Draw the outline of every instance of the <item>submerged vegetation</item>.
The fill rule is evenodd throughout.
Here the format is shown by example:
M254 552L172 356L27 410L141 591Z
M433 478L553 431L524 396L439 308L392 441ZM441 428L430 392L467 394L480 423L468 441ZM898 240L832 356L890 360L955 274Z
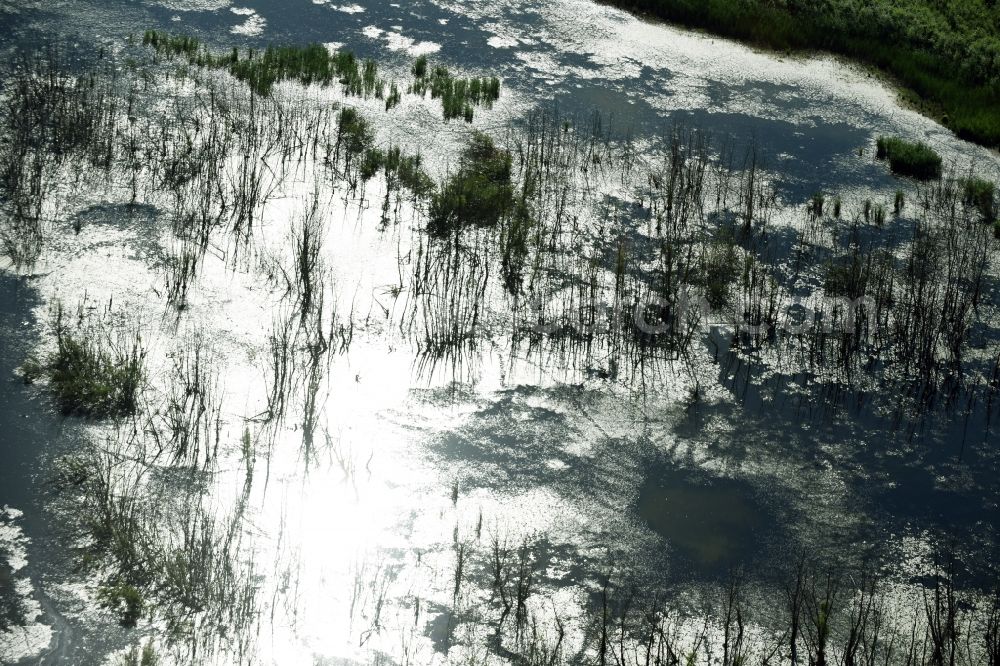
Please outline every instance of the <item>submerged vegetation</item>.
M816 3L714 0L610 0L610 4L645 12L666 19L776 49L828 50L882 69L902 85L925 111L937 116L960 136L990 146L1000 146L1000 17L994 0L962 0L958 2L938 3L921 0L879 0L861 4L845 0Z

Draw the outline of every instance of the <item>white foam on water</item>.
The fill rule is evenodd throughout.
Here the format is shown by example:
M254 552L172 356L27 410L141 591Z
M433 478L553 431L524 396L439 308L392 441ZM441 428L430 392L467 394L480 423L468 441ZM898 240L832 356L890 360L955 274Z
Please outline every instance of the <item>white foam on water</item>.
M430 41L418 41L401 33L399 26L393 26L392 30L387 31L375 26L367 26L362 29L362 34L366 37L373 40L382 39L385 43L387 50L396 52L402 51L412 56L426 55L440 51L441 44Z
M0 511L0 566L8 568L11 576L11 587L7 592L13 595L20 607L24 617L24 623L12 625L5 631L0 631L0 663L11 663L36 657L50 644L52 637L52 628L40 621L42 614L40 605L34 597L34 585L29 578L20 573L28 564L27 546L29 542L17 522L24 515L20 510L4 505Z
M217 11L223 9L231 4L231 0L159 0L155 3L173 11L190 12L206 12Z
M246 20L241 24L232 27L230 31L232 34L250 37L262 34L266 26L267 21L254 10L250 8L240 7L233 7L229 9L233 14L246 17Z

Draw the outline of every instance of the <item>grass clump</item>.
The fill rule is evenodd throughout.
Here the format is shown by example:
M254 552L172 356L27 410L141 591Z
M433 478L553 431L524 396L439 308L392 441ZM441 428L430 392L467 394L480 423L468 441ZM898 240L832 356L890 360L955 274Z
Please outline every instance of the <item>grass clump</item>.
M819 218L823 216L825 200L823 193L817 192L811 196L809 204L809 209L814 216Z
M126 416L135 412L145 376L145 353L138 333L113 339L90 329L80 328L72 331L65 320L63 309L59 305L55 316L56 348L44 361L30 361L22 371L26 381L44 375L48 380L63 414L97 418Z
M992 182L976 177L972 177L963 181L963 199L967 205L976 208L986 222L994 221L996 217L995 194L995 186Z
M124 583L103 585L98 592L98 597L104 607L114 612L117 616L121 625L127 627L135 627L142 614L146 604L140 591L132 585Z
M910 142L898 137L888 137L882 136L877 139L877 159L889 161L890 168L893 173L925 180L940 178L942 167L942 159L933 149L921 142Z
M509 152L496 146L490 137L480 132L475 132L462 152L458 171L449 177L431 201L429 229L433 234L442 235L469 224L494 225L511 211L514 201L514 190L512 182L512 160Z
M474 115L474 107L480 106L489 109L500 96L500 80L496 77L478 77L466 78L454 77L447 68L440 66L430 69L426 56L419 56L410 69L414 76L414 81L411 87L412 92L422 95L429 91L432 98L441 100L445 120L462 117L468 122L472 122Z

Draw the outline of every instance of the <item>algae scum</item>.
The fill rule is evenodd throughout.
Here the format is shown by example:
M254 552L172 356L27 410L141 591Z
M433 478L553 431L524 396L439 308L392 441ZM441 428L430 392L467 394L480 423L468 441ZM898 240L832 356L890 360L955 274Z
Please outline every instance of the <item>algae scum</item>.
M202 663L565 664L990 663L1000 652L1000 612L995 587L1000 344L999 159L896 103L892 91L865 74L828 59L786 60L577 1L394 5L167 3L4 7L3 117L0 132L0 367L5 380L0 409L0 658L3 663L141 664Z

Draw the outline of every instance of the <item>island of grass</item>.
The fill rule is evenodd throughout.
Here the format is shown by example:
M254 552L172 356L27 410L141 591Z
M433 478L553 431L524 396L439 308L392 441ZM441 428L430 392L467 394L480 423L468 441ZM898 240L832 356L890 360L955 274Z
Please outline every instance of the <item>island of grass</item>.
M892 173L925 180L940 178L942 169L942 159L933 149L921 142L910 142L898 137L888 137L882 136L877 139L877 148L876 155L877 159L888 160Z
M489 136L480 132L475 132L462 152L458 171L449 176L432 199L429 212L428 230L434 235L444 236L468 224L485 225L494 225L510 212L515 202L512 175L512 159L509 152L496 146Z
M962 137L989 146L1000 146L1000 4L995 0L955 0L947 3L928 0L872 0L868 2L832 0L820 3L779 0L605 0L611 4L766 47L782 50L827 50L881 69L892 77L923 112L936 117Z

